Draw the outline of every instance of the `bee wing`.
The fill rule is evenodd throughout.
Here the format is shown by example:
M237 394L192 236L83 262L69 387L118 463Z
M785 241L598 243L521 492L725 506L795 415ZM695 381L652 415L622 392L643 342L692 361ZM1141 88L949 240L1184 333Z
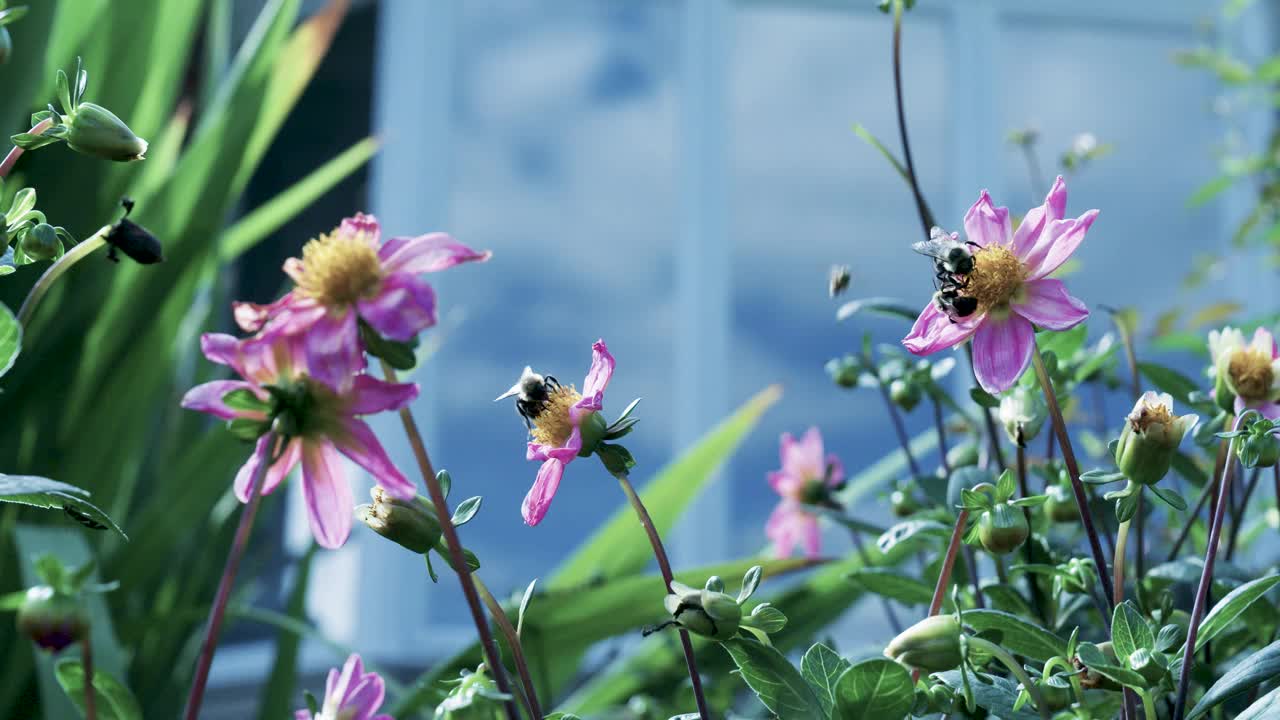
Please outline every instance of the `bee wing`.
M930 240L914 242L911 247L913 251L930 257L939 258L945 255L946 247L946 243L942 240L931 238Z
M526 366L521 375L521 378L507 391L495 398L494 403L504 399L518 395L522 390L525 378L532 374L532 370L530 366Z

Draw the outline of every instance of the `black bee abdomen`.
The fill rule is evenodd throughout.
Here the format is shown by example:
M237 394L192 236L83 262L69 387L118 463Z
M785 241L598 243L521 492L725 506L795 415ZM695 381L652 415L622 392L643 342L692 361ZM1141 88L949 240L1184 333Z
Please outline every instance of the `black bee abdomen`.
M152 233L128 218L123 218L111 230L106 238L106 242L140 264L152 264L164 261L161 243Z

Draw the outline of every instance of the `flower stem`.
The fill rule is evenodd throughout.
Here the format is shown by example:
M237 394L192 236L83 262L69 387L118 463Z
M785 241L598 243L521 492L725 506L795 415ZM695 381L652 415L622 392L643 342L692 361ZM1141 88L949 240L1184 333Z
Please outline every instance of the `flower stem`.
M511 696L511 687L495 643L485 618L473 577L468 568L457 531L452 521L445 496L416 423L409 409L405 407L398 410L405 432L428 490L429 498L437 509L442 532L448 548L450 565L457 575L481 643L486 665L493 677L499 692ZM385 379L392 383L398 382L397 372L383 359L381 365ZM507 699L504 704L507 716L512 720L518 720L519 714L513 700Z
M279 436L270 435L267 445L271 450L266 457L259 458L258 466L251 480L247 500L241 515L216 593L214 603L211 609L193 683L190 690L184 714L185 720L197 720L200 710L223 619L240 562L247 547L256 513L261 500L261 487L267 471L278 458L281 443Z
M885 383L877 378L877 384L883 399L887 411L910 470L914 479L922 475L921 469L911 450L909 438L906 432L904 423L897 407L893 402Z
M106 244L105 238L113 226L108 225L101 228L93 235L76 245L48 268L31 289L22 304L17 315L17 319L24 329L28 326L36 308L55 281L71 267L94 251Z
M506 638L524 690L522 697L531 718L541 719L543 715L518 634L506 613L479 576L472 573L473 580L480 595L495 623Z
M658 532L645 506L625 473L615 473L615 476L647 534L664 580L664 591L670 592L670 586L674 578L666 552ZM708 708L697 667L692 645L688 632L680 627L679 633L698 711L703 720L711 720L711 715Z
M0 163L0 179L7 177L19 158L26 151L22 147L14 146ZM53 125L53 118L46 118L38 123L27 132L33 135L41 135Z
M1219 483L1217 504L1213 515L1202 572L1196 594L1187 635L1175 704L1174 720L1182 720L1189 690L1191 670L1195 660L1196 639L1204 612L1212 579L1235 463L1230 461L1234 456L1236 438L1232 437L1228 443L1226 454L1228 461L1224 462ZM1238 430L1245 419L1254 411L1246 411L1237 417L1233 425L1233 430Z
M84 689L85 693L84 700L85 720L96 720L96 692L94 688L94 677L93 656L91 644L91 633L86 632L81 642L82 660L82 668L84 675Z
M897 119L907 173L923 229L923 234L927 239L932 228L936 223L920 189L912 158L906 122L902 86L902 64L901 60L902 46L902 26L903 0L893 0L893 60L892 64L894 84Z
M1254 469L1246 488L1240 504L1240 510L1232 527L1227 546L1226 560L1231 561L1233 557L1246 513L1249 506L1249 502L1259 482L1261 471L1260 467Z
M961 509L957 516L935 587L928 612L926 617L931 617L939 613L949 584L951 575L962 539L969 514L968 509ZM913 670L912 677L913 684L919 680L920 670Z
M1033 612L1047 623L1047 615L1045 609L1045 602L1035 575L1028 572L1026 579L1029 589L1029 596ZM1016 448L1016 464L1020 491L1022 497L1029 497L1031 493L1029 488L1026 452L1025 447L1019 444ZM1030 536L1027 541L1023 543L1023 552L1026 563L1031 564L1036 561ZM1031 528L1032 516L1030 508L1023 508L1024 517Z
M1094 524L1074 453L1060 406L1040 353L1038 342L1033 342L1033 364L1046 401L1054 428L1070 478L1073 492L1085 531L1087 535L1106 606L1102 619L1109 632L1110 617L1114 604L1110 586L1106 584L1107 565L1097 530Z
M1189 535L1207 501L1214 495L1218 484L1217 480L1222 474L1226 456L1227 441L1224 440L1220 442L1214 473L1210 481L1206 483L1189 518L1172 547L1165 562L1171 562L1176 559L1181 547Z
M1113 560L1113 587L1112 594L1115 603L1123 602L1124 592L1124 569L1125 565L1127 540L1131 521L1124 521L1119 524Z
M967 644L993 656L1004 665L1030 695L1040 715L1043 720L1050 720L1051 714L1041 695L1038 687L1032 682L1018 662L1003 647L982 638L970 636Z
M946 426L941 403L936 398L931 396L934 413L934 418L938 442L939 463L945 475L949 480L951 473L951 468L947 456L949 451L946 432Z

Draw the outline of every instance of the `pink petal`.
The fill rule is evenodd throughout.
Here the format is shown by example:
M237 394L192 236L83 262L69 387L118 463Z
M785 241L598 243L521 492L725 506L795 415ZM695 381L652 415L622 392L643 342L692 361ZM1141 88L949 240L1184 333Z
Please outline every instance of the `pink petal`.
M909 334L903 340L904 346L912 353L919 356L929 355L940 350L952 347L968 339L977 329L981 323L983 315L977 315L954 322L931 301L921 312Z
M227 407L222 400L225 395L236 390L247 389L253 391L255 387L248 382L232 380L207 382L192 388L181 399L181 407L210 414L223 419L230 419L243 417L264 420L266 414L259 412L248 412Z
M337 449L357 464L372 474L379 485L383 486L392 496L405 500L410 500L417 496L417 487L401 473L388 456L375 435L365 422L349 417L344 423L340 432L333 433L330 438Z
M264 304L258 304L247 302L232 302L234 319L239 327L246 332L252 333L260 331L268 320L294 301L294 295L291 291L272 303Z
M250 486L261 462L267 459L271 450L272 435L264 435L257 441L254 453L238 472L233 485L236 496L243 504L249 501ZM280 459L268 469L259 492L262 495L270 494L287 476L299 460L300 440L295 439L289 443Z
M326 690L323 704L327 706L331 703L335 706L335 710L340 709L349 692L349 688L355 683L363 672L362 661L358 654L353 653L346 660L340 673L334 670L330 671L326 685Z
M1263 352L1269 352L1273 359L1280 355L1277 349L1277 344L1271 332L1264 327L1257 327L1251 341L1250 346L1263 350Z
M592 345L593 353L592 363L584 382L581 400L574 404L569 411L571 420L576 424L581 422L582 417L588 413L603 409L603 394L609 383L616 364L604 341L600 338Z
M804 542L806 558L815 559L820 556L821 548L821 533L819 525L816 518L811 517L809 521L803 524L800 528Z
M967 212L964 218L964 226L967 240L983 247L993 244L1008 245L1012 242L1012 232L1007 207L994 207L988 191L983 190L978 200Z
M1028 263L1029 280L1036 280L1044 277L1056 270L1071 256L1082 241L1098 214L1099 210L1090 210L1076 219L1056 220L1049 223L1041 237L1040 242L1049 246L1037 264Z
M342 546L350 534L354 503L351 489L342 470L340 456L331 443L310 441L304 444L302 453L304 502L307 508L310 527L318 544L325 548L334 549Z
M395 273L385 279L377 295L373 299L357 301L360 316L383 337L400 342L406 342L423 330L436 324L436 297L433 288L427 283L414 275L406 273Z
M575 427L563 446L558 447L531 442L527 444L526 460L541 461L551 458L557 459L567 464L576 457L582 446L582 441L580 429Z
M350 415L364 415L391 410L395 410L405 407L419 395L419 386L415 383L390 383L379 380L367 374L354 375L351 389L345 396L348 402L344 412Z
M766 524L765 531L766 535L773 543L775 547L775 555L779 558L786 558L790 556L795 544L795 538L789 530L789 525L792 521L793 505L785 500L776 506Z
M350 234L365 233L372 245L377 246L380 240L380 225L375 216L359 212L354 216L343 219L338 229L339 233Z
M803 488L805 481L803 477L788 471L769 471L767 475L768 481L773 489L781 496L785 498L795 499Z
M373 673L368 673L361 676L357 685L349 691L342 705L342 710L357 711L351 716L351 720L370 720L373 712L379 708L384 700L385 690L383 680L377 675Z
M313 720L313 717L308 709L299 709L295 711L294 720Z
M391 239L380 248L379 255L383 260L384 269L392 273L400 272L416 274L441 271L467 261L487 261L491 255L490 251L477 252L453 239L449 234L436 232L410 238L400 237Z
M310 376L328 385L341 394L350 387L354 374L364 369L365 361L363 349L359 342L356 313L349 310L338 316L332 313L327 313L313 325L304 338L307 371Z
M824 448L820 432L816 427L811 427L800 440L789 445L786 450L783 459L783 471L804 479L821 478L825 470Z
M1050 247L1050 243L1041 243L1044 228L1054 220L1060 220L1064 215L1067 192L1063 177L1059 175L1046 197L1044 204L1028 211L1014 234L1013 249L1018 258L1025 264L1034 267L1038 266Z
M534 526L540 523L546 514L557 490L563 475L565 464L561 461L554 458L549 458L541 465L535 481L523 501L522 506L522 515L527 525Z
M842 463L834 453L827 455L826 462L826 466L831 469L830 473L827 477L827 485L832 488L839 485L845 480L845 472Z
M242 366L240 362L240 340L229 334L217 333L206 333L201 336L200 342L202 352L209 361L231 367L239 372Z
M1067 330L1088 318L1089 312L1083 302L1068 294L1062 281L1051 278L1043 278L1026 283L1023 287L1023 296L1017 301L1011 304L1012 309L1038 326L1052 330Z
M1237 416L1242 413L1247 409L1252 409L1258 412L1265 418L1273 420L1280 419L1280 404L1270 401L1254 402L1250 403L1243 398L1237 395L1234 401L1234 411Z
M1034 330L1032 324L1020 315L1011 312L1000 318L990 314L975 333L973 343L975 376L983 389L992 394L1002 392L1013 386L1029 364L1034 346Z

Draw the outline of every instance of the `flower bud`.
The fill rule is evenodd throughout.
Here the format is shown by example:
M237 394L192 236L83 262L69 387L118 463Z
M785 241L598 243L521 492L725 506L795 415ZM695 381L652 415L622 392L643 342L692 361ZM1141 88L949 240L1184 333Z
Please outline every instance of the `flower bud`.
M464 675L461 681L437 707L434 716L434 720L503 720L506 716L503 710L502 694L498 690L495 683L482 671Z
M841 358L836 358L828 361L825 367L835 384L844 388L851 388L856 386L861 372L861 365L857 359L849 354Z
M1142 676L1150 686L1155 686L1164 678L1168 671L1168 663L1163 654L1154 652L1147 648L1138 648L1131 653L1128 659L1130 668Z
M953 471L959 468L973 466L977 465L980 459L980 452L978 446L974 443L970 442L960 444L950 449L947 453L947 461L949 466Z
M1016 387L1012 392L1001 400L999 411L999 418L1010 440L1020 447L1024 447L1037 436L1045 421L1047 414L1047 408L1042 395L1022 387Z
M1056 523L1070 523L1079 519L1078 509L1070 493L1060 485L1055 484L1047 487L1045 493L1048 498L1045 504L1045 510L1051 520Z
M664 598L664 605L676 623L690 632L720 641L731 639L737 632L742 620L742 611L735 598L715 589L717 578L712 577L703 590L697 590L674 581L670 584L672 592ZM718 587L723 588L723 584L719 582Z
M892 402L908 413L918 405L922 397L921 391L917 385L901 379L895 379L890 384L889 391Z
M1246 468L1273 467L1280 459L1280 439L1269 432L1250 433L1237 441L1237 456Z
M380 486L374 486L371 490L373 503L356 507L356 515L358 519L379 534L418 554L425 554L438 543L442 532L435 506L424 498L418 497L411 501L406 501L393 497Z
M72 114L66 116L67 132L66 138L68 146L79 152L109 160L124 162L143 159L149 143L135 135L125 123L109 110L93 103L83 102L78 105Z
M29 257L35 260L51 260L57 256L62 247L54 227L46 223L38 223L29 229L22 237L20 245L22 251Z
M890 494L891 508L894 515L898 517L907 517L920 510L922 506L909 489L896 489Z
M1168 473L1173 458L1182 439L1196 424L1198 418L1194 413L1175 418L1172 413L1172 397L1167 394L1159 394L1148 391L1137 402L1127 418L1115 451L1116 464L1126 477L1136 483L1149 486L1157 483Z
M84 638L89 630L89 620L87 614L77 599L46 585L29 588L17 614L17 627L19 632L32 640L38 647L55 653Z
M979 520L978 536L983 547L989 552L995 555L1005 555L1020 547L1030 534L1025 515L1021 509L1006 503L1001 503L988 511L984 511Z
M937 615L925 619L908 628L892 640L884 651L885 656L906 666L928 672L941 672L954 669L960 665L962 659L960 643L961 626L953 615Z

